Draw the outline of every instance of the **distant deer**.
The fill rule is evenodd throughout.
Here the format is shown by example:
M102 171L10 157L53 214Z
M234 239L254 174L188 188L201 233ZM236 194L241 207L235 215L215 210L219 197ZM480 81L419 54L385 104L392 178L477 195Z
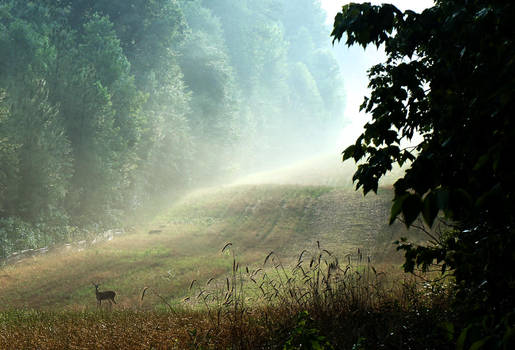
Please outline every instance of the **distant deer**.
M92 283L95 287L95 291L97 302L97 308L101 306L101 301L104 300L108 300L110 304L111 307L113 302L115 305L116 303L114 299L116 295L117 294L113 291L106 291L100 292L98 289L99 285L96 284L92 282Z

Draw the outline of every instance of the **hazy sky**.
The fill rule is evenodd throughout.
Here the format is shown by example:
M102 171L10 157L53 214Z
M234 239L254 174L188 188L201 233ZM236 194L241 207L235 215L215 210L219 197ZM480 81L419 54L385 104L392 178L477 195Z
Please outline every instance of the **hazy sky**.
M375 47L370 47L365 50L361 47L355 46L347 48L343 41L334 45L334 49L339 51L340 64L344 79L346 100L346 105L344 113L345 126L338 147L339 150L355 141L362 131L362 127L370 118L359 112L359 107L363 101L363 97L368 94L368 80L366 72L371 66L384 60L385 56L383 50L376 50ZM391 3L403 11L408 9L420 12L433 5L433 0L389 0L377 1L369 0L372 4ZM332 0L320 0L322 7L327 13L327 23L332 27L334 17L344 4L352 1ZM363 1L355 0L352 2L365 2Z

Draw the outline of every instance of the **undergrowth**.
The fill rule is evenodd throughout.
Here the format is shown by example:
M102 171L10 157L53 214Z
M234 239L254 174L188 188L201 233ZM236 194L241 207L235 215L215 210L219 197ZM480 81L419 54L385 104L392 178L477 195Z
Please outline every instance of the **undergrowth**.
M442 283L431 283L393 269L373 266L362 251L339 258L316 243L312 250L303 250L295 261L286 263L274 252L269 252L261 266L247 266L240 264L231 243L226 244L221 251L232 259L232 270L224 278L211 278L206 281L192 281L189 292L181 306L172 305L163 297L169 311L141 311L138 306L124 310L45 312L26 310L13 310L0 313L0 348L39 349L97 348L110 349L306 349L446 349L453 347L446 323L452 316L447 312L451 297L450 288ZM159 293L152 288L146 288L139 302L144 303L150 292Z
M192 310L204 310L209 327L196 334L197 346L212 346L216 348L252 349L257 348L306 349L374 349L378 348L405 349L443 349L452 347L444 323L450 316L446 311L451 299L450 288L442 283L432 283L413 276L392 271L378 271L358 248L356 255L347 255L342 262L317 242L315 249L302 251L294 263L285 265L277 254L271 252L266 256L263 266L254 268L240 265L229 242L221 251L232 255L232 272L223 279L209 279L204 285L194 280L190 287L191 295L185 300Z

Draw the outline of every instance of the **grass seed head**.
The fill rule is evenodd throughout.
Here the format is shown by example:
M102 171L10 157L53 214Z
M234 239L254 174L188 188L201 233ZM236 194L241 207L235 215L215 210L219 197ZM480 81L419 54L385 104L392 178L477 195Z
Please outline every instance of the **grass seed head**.
M146 291L150 288L146 286L145 286L142 292L141 297L141 301L143 301Z
M222 253L231 246L232 246L232 243L230 242L228 242L222 249L221 251Z

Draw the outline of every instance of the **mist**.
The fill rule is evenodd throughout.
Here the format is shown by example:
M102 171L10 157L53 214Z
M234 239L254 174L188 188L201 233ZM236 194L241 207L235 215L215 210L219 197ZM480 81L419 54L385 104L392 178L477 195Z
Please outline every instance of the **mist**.
M510 1L394 0L389 5L381 1L303 0L0 0L0 349L352 349L398 349L509 348L513 342L514 278L514 244L512 134L514 48L510 26L515 7Z
M135 306L141 280L175 294L170 300L177 301L196 269L200 277L225 273L225 258L216 256L218 247L229 241L243 250L243 258L254 263L269 249L282 253L290 259L308 244L322 240L333 250L349 255L357 245L368 251L390 251L381 245L400 230L386 226L388 195L397 171L383 181L379 200L362 198L351 181L356 166L349 162L341 164L341 150L353 140L367 118L356 111L366 91L366 69L383 55L380 50L359 52L331 42L331 12L326 3L313 0L234 1L230 0L91 1L83 0L42 1L35 3L14 0L1 2L0 70L0 257L7 268L21 262L17 275L30 278L33 265L37 274L34 289L39 290L46 277L60 285L63 278L73 283L74 307L88 309L82 302L94 286L95 295L100 295L105 280L126 297L119 302L128 309ZM177 266L176 255L191 259L213 259L221 264L219 269L198 269L198 264L185 261L177 286L165 285L153 264L171 271ZM52 288L45 300L28 301L32 307L61 307L58 288ZM18 290L10 272L6 272L5 296ZM119 253L125 257L116 277L109 268ZM127 280L120 276L134 269L134 263L141 264L140 272ZM58 273L50 277L48 265L56 265ZM108 293L113 304L116 293ZM371 230L379 233L370 239Z
M327 151L333 152L344 121L344 78L332 49L326 15L317 2L305 0L302 4L283 1L256 2L206 1L163 2L155 7L136 0L126 4L88 3L83 1L41 2L35 6L16 1L5 7L2 34L1 105L3 181L0 185L2 217L11 217L29 224L40 222L53 226L116 225L124 215L139 210L159 199L201 185L227 182L238 176L291 163Z
M287 167L312 174L309 168L331 169L331 179L338 174L348 182L354 166L347 165L339 171L341 150L356 139L368 117L358 111L366 92L366 69L384 57L382 50L348 48L332 41L330 33L337 2L304 0L300 1L165 1L152 5L136 0L126 3L89 2L65 0L58 3L43 1L36 6L17 1L4 6L1 41L3 65L0 70L0 157L2 164L0 187L0 211L4 235L3 256L24 248L37 247L81 237L79 232L117 227L180 197L194 188L246 181L255 174ZM21 227L31 228L33 241L18 238Z

